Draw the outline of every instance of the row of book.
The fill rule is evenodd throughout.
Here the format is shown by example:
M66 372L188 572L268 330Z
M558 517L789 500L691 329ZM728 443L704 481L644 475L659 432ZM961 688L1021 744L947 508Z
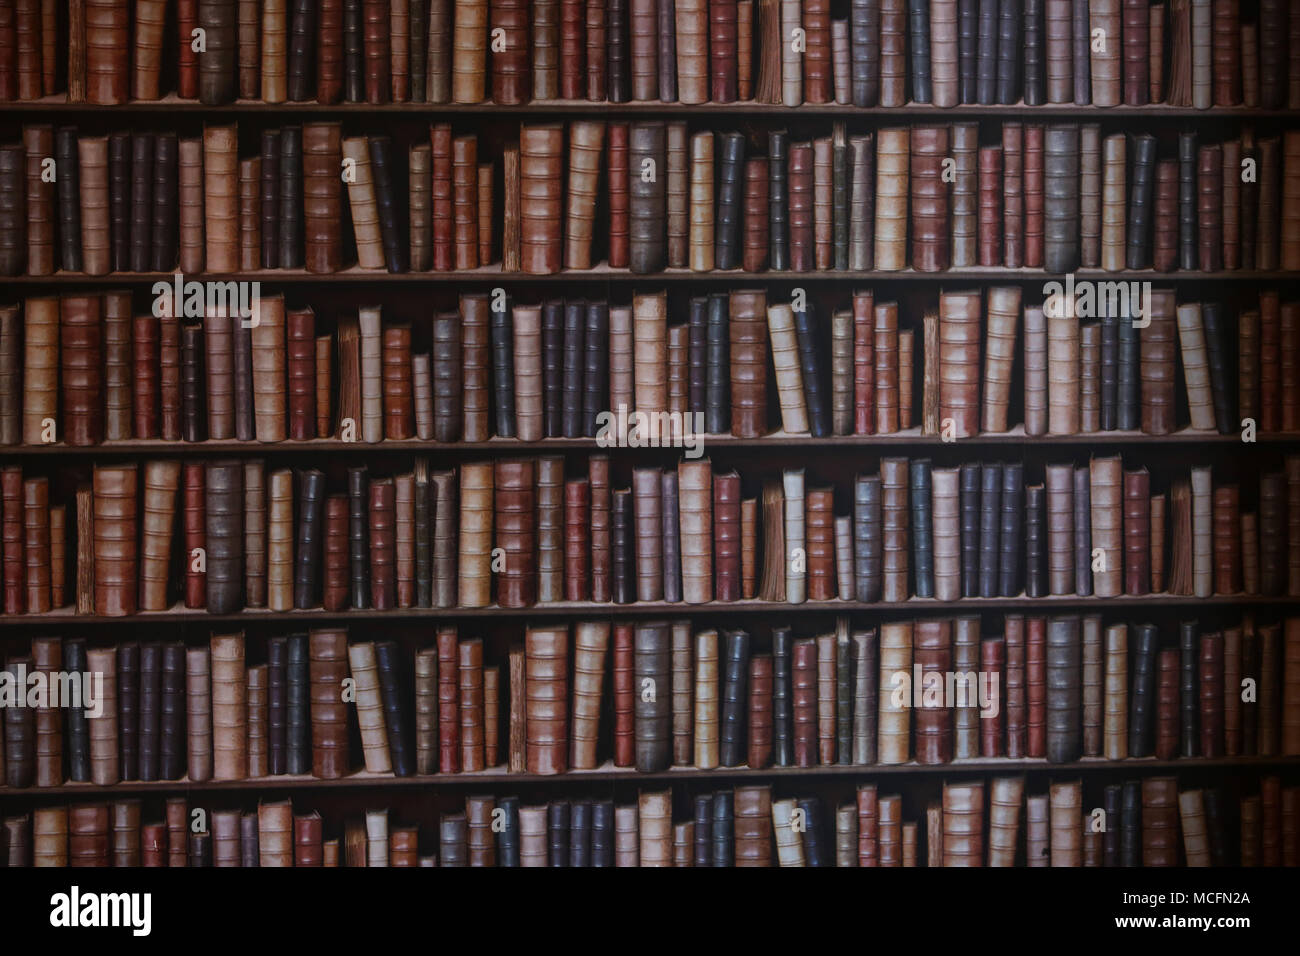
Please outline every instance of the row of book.
M435 646L412 649L407 641L349 639L343 628L249 641L242 632L211 637L210 644L129 641L105 648L55 637L33 637L30 654L7 657L2 777L9 788L52 787L74 782L256 780L296 774L336 780L352 775L358 749L366 774L404 776L486 771L551 775L610 766L650 773L686 768L936 765L976 758L1044 759L1058 765L1098 756L1108 760L1300 755L1300 617L1256 625L1252 617L1213 632L1190 620L1165 636L1152 624L1103 623L1102 615L1005 616L1001 633L983 638L980 617L918 619L856 629L842 617L832 633L796 639L790 626L773 625L769 648L744 629L693 628L691 621L586 621L527 627L499 664L480 638L460 639L454 626L438 626ZM57 696L79 681L80 697Z
M524 804L518 796L469 795L460 808L434 815L435 826L403 823L399 811L371 808L328 829L319 811L297 812L290 800L259 802L255 810L194 808L185 797L168 798L155 820L137 799L45 807L5 819L0 845L9 866L251 866L766 867L1032 866L1037 867L1300 866L1300 788L1265 774L1252 789L1230 795L1223 787L1191 786L1172 776L1152 776L1087 789L1081 780L1050 781L1044 791L1018 777L944 781L940 796L923 807L905 807L903 797L863 784L843 803L816 796L779 796L763 785L688 794L642 789L631 803L607 799L564 799ZM193 813L208 822L201 830L189 825ZM1101 800L1094 808L1084 803L1088 795Z
M78 487L72 528L65 505L51 502L49 476L25 477L19 465L1 469L4 613L12 615L56 610L73 598L78 613L117 616L169 609L178 591L186 606L226 615L261 606L275 611L415 608L524 608L556 602L702 604L756 599L776 603L954 601L974 597L1300 595L1300 456L1287 456L1284 470L1262 472L1256 489L1231 481L1215 482L1209 465L1174 474L1168 491L1153 489L1147 467L1126 469L1119 455L1043 465L1041 481L1019 461L934 466L929 458L883 458L875 473L859 473L847 488L807 479L803 467L748 477L750 497L737 470L715 471L708 458L682 459L676 467L633 467L629 487L614 487L608 455L587 457L585 473L567 478L563 457L504 459L432 471L422 459L413 472L378 477L363 464L347 468L346 489L332 490L322 470L268 469L264 460L161 461L94 466L93 480Z
M208 125L200 138L143 131L81 136L75 127L25 126L22 143L0 147L0 275L139 272L232 273L274 268L333 274L348 266L395 273L478 269L499 264L501 272L536 275L600 266L643 274L681 268L694 272L939 271L977 267L1027 268L1061 276L1082 267L1119 271L1300 270L1300 130L1204 143L1195 131L1182 132L1165 158L1153 133L1102 135L1100 124L971 123L869 129L852 133L838 121L827 135L798 140L784 129L750 133L692 130L686 121L582 121L520 124L518 138L491 157L475 132L454 135L451 124L434 124L428 141L397 145L389 134L344 136L341 122L319 122L262 131L256 155L241 157L236 125Z
M244 100L390 103L518 103L553 100L814 104L897 107L912 102L947 108L968 103L1133 105L1297 107L1296 54L1287 50L1296 15L1283 0L1263 0L1253 20L1243 22L1237 2L1113 0L856 0L834 11L830 0L255 0L180 0L173 18L165 0L70 0L61 19L52 0L10 3L0 33L0 99L36 99L66 89L68 101L106 105L159 98L164 90L214 106ZM66 75L58 47L67 43Z
M208 307L197 321L134 311L130 291L33 297L0 309L0 444L93 446L124 440L284 442L323 438L370 443L413 440L448 443L590 437L602 442L677 446L720 434L741 438L919 433L951 440L1008 433L1020 411L1026 438L1138 431L1159 437L1179 430L1273 434L1300 430L1300 303L1264 289L1233 318L1220 302L1177 301L1174 291L1117 283L1102 290L1089 283L1087 300L1056 293L1029 305L1016 285L941 292L919 317L865 289L826 316L804 296L785 303L763 288L670 299L665 292L633 292L629 305L577 298L525 304L486 293L460 295L457 308L408 322L385 318L381 305L341 315L334 331L321 330L313 307L288 308L282 295L259 296L242 319L238 307ZM686 321L669 323L678 307Z

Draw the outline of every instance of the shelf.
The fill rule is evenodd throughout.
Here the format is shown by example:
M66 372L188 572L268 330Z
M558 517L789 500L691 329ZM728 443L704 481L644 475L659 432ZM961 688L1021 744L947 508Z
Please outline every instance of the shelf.
M325 780L306 775L285 775L230 781L129 781L105 787L89 783L67 783L56 787L17 789L0 788L0 797L39 797L59 795L102 799L119 793L219 791L258 791L388 788L415 788L560 785L633 781L668 784L678 781L733 780L740 784L787 780L803 783L811 778L862 780L919 774L944 776L962 773L1017 774L1036 772L1060 777L1093 772L1134 773L1212 769L1253 769L1300 766L1300 756L1272 756L1264 757L1187 758L1170 760L1141 758L1113 761L1098 757L1057 765L1040 758L973 758L941 764L861 765L836 765L805 767L772 767L756 770L746 767L723 767L707 770L685 767L645 774L630 768L615 768L610 761L595 770L549 775L507 772L499 767L484 771L452 774L416 775L404 777L359 771L341 779Z
M337 626L376 621L400 623L506 617L523 619L660 617L665 618L690 618L758 614L842 614L873 613L905 617L917 614L959 616L999 610L1033 614L1053 614L1076 609L1081 612L1124 609L1139 612L1152 608L1188 608L1277 607L1296 608L1296 598L1290 596L1230 595L1205 598L1165 594L1104 598L1070 595L1031 598L1022 594L1014 597L966 598L950 602L914 597L902 602L810 601L798 604L752 600L698 604L660 601L627 603L555 602L520 608L399 608L383 611L367 609L331 612L320 608L279 612L254 607L223 616L177 604L168 610L116 617L76 614L72 606L40 614L0 615L0 629L9 628L165 624L217 625L288 622Z
M800 272L781 270L751 273L740 270L697 272L682 267L642 274L601 264L586 270L567 270L546 274L504 272L499 264L467 270L394 273L351 266L334 273L312 273L299 269L252 270L247 272L186 274L186 280L255 281L271 284L452 284L504 282L521 283L638 283L644 286L703 283L758 284L775 282L801 284L834 282L907 283L999 282L1024 283L1059 281L1063 278L1040 269L991 267L956 269L941 272L834 270ZM1091 267L1074 270L1075 278L1109 282L1149 281L1158 287L1187 282L1280 282L1300 276L1300 272L1249 270L1166 272L1147 270L1109 272ZM15 287L58 285L62 286L173 283L176 272L114 272L98 276L60 271L46 276L17 276L4 279L5 284Z
M586 100L546 100L513 105L491 103L354 103L322 104L315 102L266 103L249 99L215 107L169 95L161 99L106 106L84 103L68 103L64 93L35 100L1 103L0 109L8 112L112 115L117 114L190 113L195 115L308 114L349 115L467 116L506 115L686 116L798 119L808 116L829 116L847 119L864 117L937 121L987 117L1065 117L1091 121L1114 118L1126 120L1181 119L1193 122L1208 118L1291 118L1292 110L1218 106L1203 110L1159 104L1140 106L1123 105L1103 108L1090 105L1060 104L965 104L951 108L913 103L900 107L859 107L837 104L803 104L795 107L755 102L688 104L661 101L597 102Z
M524 454L557 454L569 451L583 451L616 453L664 451L679 454L685 450L679 446L630 448L601 446L594 438L551 438L531 442L495 437L484 442L442 443L417 439L383 441L378 443L346 442L334 438L266 443L232 440L194 442L130 439L83 446L61 444L4 446L0 451L5 458L34 457L98 457L112 455L143 455L171 458L235 455L256 457L322 454L370 457L377 454L440 454L469 458ZM815 437L805 434L787 434L779 431L760 438L739 438L728 435L696 435L704 456L713 448L732 450L797 448L804 449L878 449L881 453L896 454L910 447L940 448L995 447L1011 448L1129 446L1243 446L1239 433L1229 435L1187 429L1166 435L1113 431L1027 437L1020 425L1006 432L980 435L949 442L914 428L890 434ZM1300 431L1260 434L1255 445L1273 445L1300 442Z

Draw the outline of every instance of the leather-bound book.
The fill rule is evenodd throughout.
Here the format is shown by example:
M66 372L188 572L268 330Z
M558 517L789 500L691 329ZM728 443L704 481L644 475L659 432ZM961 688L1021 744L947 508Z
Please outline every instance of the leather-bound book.
M610 362L614 333L612 313L606 302L586 302L583 341L581 434L591 437L597 436L600 412L611 407L616 397ZM625 312L619 315L620 345L631 346L631 316ZM625 337L620 334L625 327L629 331Z
M347 706L342 699L342 681L347 675L347 654L346 635L342 630L318 629L308 634L310 687L311 771L314 777L325 779L337 779L349 771ZM294 657L291 644L290 675L292 681ZM290 772L294 772L294 765L290 763Z
M457 103L479 103L486 99L487 68L486 57L487 52L488 0L473 0L469 3L457 3L453 9L452 54L451 61L451 101Z
M1218 271L1223 267L1222 148L1217 144L1200 146L1197 153L1197 180L1198 264L1201 271Z
M180 463L173 461L152 461L145 464L144 482L143 518L141 532L141 560L139 572L139 608L143 610L160 611L168 607L168 583L172 562L172 548L177 492L180 475Z
M359 583L356 579L357 573L368 574L369 605L376 610L387 610L396 606L395 529L395 487L390 477L369 482L361 501L367 526L366 545L368 549L365 561L360 568L353 567L354 587ZM354 606L366 607L368 602L355 600Z
M493 466L489 463L468 463L461 466L459 487L460 505L459 562L457 567L459 584L459 605L467 607L481 607L490 603L491 580L490 555L492 536L493 490Z
M382 710L381 728L386 734L387 752L391 758L392 771L397 776L410 776L414 771L415 752L411 730L410 706L405 695L404 667L396 644L391 641L381 641L373 645Z
M1021 31L1023 21L1022 12L1023 0L998 0L997 43L997 79L996 83L997 103L1010 104L1016 102L1020 86L1020 66L1022 47ZM1050 28L1048 34L1050 44Z
M1179 135L1178 148L1179 178L1178 205L1179 241L1178 267L1184 270L1195 270L1197 266L1197 141L1195 132L1186 132Z
M213 780L238 780L248 777L247 727L247 678L244 666L245 653L243 632L230 635L213 635L210 643L213 759Z
M89 275L104 275L112 270L112 215L109 162L110 158L108 137L91 137L83 136L77 142L80 214L80 244L83 270ZM21 167L21 151L15 148L6 153L12 174L5 177L10 183L10 194L21 204L22 188L19 180ZM18 229L15 251L21 261L22 230Z
M1072 32L1073 28L1073 13L1071 0L1045 0L1046 51L1047 67L1047 101L1053 104L1074 103L1074 77Z
M1178 821L1176 805L1177 783L1174 777L1148 777L1141 781L1140 809L1141 865L1147 867L1176 865L1178 853Z
M816 265L816 239L818 218L816 208L816 143L792 143L789 150L788 181L789 243L790 269L799 272L812 270Z
M1178 712L1176 723L1178 730L1178 755L1185 757L1194 757L1200 755L1198 751L1200 739L1200 704L1198 686L1198 654L1200 647L1199 626L1197 622L1181 622L1179 628L1178 674L1177 678Z
M790 699L792 703L790 730L794 766L809 767L816 765L818 758L818 650L816 641L810 638L794 641L791 653L791 687Z
M737 630L727 632L722 685L722 698L720 740L720 762L722 766L738 766L742 764L746 743L748 680L750 667L750 637L746 632Z
M222 105L234 102L237 95L237 0L198 0L196 25L205 32L205 50L198 58L198 100L205 105ZM120 45L122 57L126 55L125 35ZM88 54L88 71L90 67L90 58Z
M605 655L609 640L609 624L604 622L584 622L577 625L574 647L573 701L569 766L576 770L593 769L597 766L597 745ZM562 707L564 702L562 694L556 703Z
M540 458L535 466L536 478L536 526L537 544L538 600L545 603L562 600L564 591L563 522L564 497L563 458L558 456Z
M877 134L875 219L874 226L874 260L876 268L882 271L898 271L906 266L907 244L907 209L910 138L908 129L881 129Z
M953 754L952 713L948 701L940 694L938 699L923 700L915 716L915 760L922 764L950 763ZM914 664L922 674L947 672L952 666L951 640L952 636L951 620L933 619L916 622L913 638Z
M898 764L907 762L910 755L910 705L896 706L894 673L911 673L913 658L913 631L911 622L889 622L880 627L880 668L878 706L878 762L882 764Z
M36 729L35 710L25 707L15 708L6 716L3 729L4 759L4 774L5 786L12 789L22 789L30 787L37 783L38 763L38 739ZM33 661L31 657L9 657L3 672L7 682L17 683L21 677L31 670ZM115 759L117 743L116 723L117 719L116 704L114 699L111 715L106 709L102 719L96 721L96 725L108 724L110 716L114 725L111 747ZM90 752L87 747L88 761Z
M913 268L922 272L945 271L950 263L949 231L950 227L947 187L942 178L942 160L948 157L950 140L948 127L919 127L912 130L910 138L911 160L911 263Z
M962 102L989 105L998 102L999 0L979 0L974 16L976 20L974 39L974 51L970 51L971 41L966 39L966 48L973 63L965 66L965 75L973 74L965 85L963 92L969 94L962 97ZM1035 54L1038 72L1037 88L1044 83L1042 59L1042 0L1030 0L1035 7L1036 21L1034 26ZM1029 95L1030 49L1030 30L1026 16L1026 105L1038 105L1043 101L1041 93L1032 99ZM972 14L968 12L964 24L969 31Z
M908 595L909 564L908 533L908 463L906 459L882 459L880 472L882 527L882 596L884 601L893 603L905 600Z
M529 458L515 461L496 461L494 471L496 544L504 550L504 568L498 581L497 600L501 607L527 607L537 602L536 491L535 462ZM469 500L462 497L462 516Z
M664 233L666 212L664 178L659 175L648 181L639 173L648 161L657 169L665 169L665 128L663 122L632 123L628 138L628 189L629 267L635 273L648 273L662 271L665 257ZM611 179L614 174L611 156Z
M26 587L25 608L28 613L43 613L51 610L50 579L50 519L48 479L42 478L24 480L22 489L23 509L23 544L25 555L25 583Z
M634 526L636 601L663 601L663 549L662 486L661 471L656 468L638 468L633 470L631 490Z
M978 176L979 210L977 227L978 265L997 266L1002 260L1002 240L1003 222L1002 199L1004 185L1002 177L1002 150L1000 146L986 146L980 148L978 154Z
M586 478L569 480L565 483L564 504L565 563L564 567L565 601L585 601L590 599L589 557L590 553L590 483Z
M1222 306L1217 302L1202 303L1201 309L1210 387L1216 426L1220 434L1231 434L1238 426L1236 408L1230 389L1230 373L1228 369L1229 358Z
M718 634L716 630L708 629L696 633L694 641L692 757L685 762L705 771L719 766L719 713Z
M204 511L205 515L204 544L206 550L205 603L208 610L215 614L231 614L243 607L244 580L244 471L242 463L225 460L207 463L204 479Z
M122 616L134 614L137 608L137 587L138 561L136 541L137 529L137 469L135 465L96 466L93 478L94 510L94 571L95 613L107 616ZM6 499L6 512L11 502Z
M635 707L636 768L643 772L656 772L666 770L671 763L671 641L669 625L665 622L645 622L636 624L634 655L637 686L644 688L647 680L660 690L653 695L642 693L636 698Z
M441 312L434 315L432 329L433 425L433 440L440 442L455 442L461 434L462 418L469 413L462 411L462 381L470 382L479 369L466 367L462 373L462 336L460 317L456 312ZM475 307L470 311L475 318L479 315L477 304L482 300L472 300ZM477 335L478 330L473 323L466 322L470 332Z
M461 769L462 751L461 744L462 722L460 711L460 679L459 675L460 655L455 627L440 627L437 636L437 721L438 769L443 773L455 773Z
M722 601L733 601L741 598L740 511L741 488L738 475L733 471L712 477L713 552L715 559L713 579L713 598ZM701 587L701 597L705 594Z
M934 597L934 577L931 462L927 459L913 459L909 465L908 484L910 491L910 528L912 541L914 589L917 597Z
M1048 272L1056 274L1068 273L1077 266L1079 258L1078 231L1078 215L1079 127L1070 125L1053 125L1048 128L1045 137L1045 175L1044 198L1045 226L1045 250L1044 265Z
M101 312L101 301L99 296L64 296L59 301L60 306L58 355L61 367L62 400L65 425L63 440L69 444L81 446L98 444L104 439L103 348L104 327ZM29 373L36 371L29 363Z
M516 430L516 406L513 344L514 340L513 315L509 303L502 303L502 308L491 311L489 323L492 355L492 387L495 410L495 424L497 436L505 438L518 437Z

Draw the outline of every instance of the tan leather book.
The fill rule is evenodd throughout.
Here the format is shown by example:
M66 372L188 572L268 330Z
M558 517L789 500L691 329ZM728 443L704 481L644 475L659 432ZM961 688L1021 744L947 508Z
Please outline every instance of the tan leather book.
M806 600L807 588L807 560L798 561L797 557L806 553L805 474L804 469L785 469L782 474L782 482L785 505L784 519L787 569L785 573L786 587L786 602L791 603L802 603Z
M694 756L694 717L695 671L693 649L694 640L689 619L673 620L671 627L672 735L672 765L677 766L693 766Z
M524 125L520 132L520 175L521 179L520 228L521 271L530 274L545 274L557 272L561 269L563 249L562 242L563 219L562 212L564 145L563 128L560 124ZM581 156L585 166L590 167L592 160L590 143L580 143L572 156Z
M384 438L384 398L382 322L380 306L363 306L358 310L359 352L360 440L369 443L376 443Z
M268 731L268 666L263 664L246 669L247 713L246 719L248 764L248 777L253 778L267 777L269 770Z
M104 275L112 271L108 140L107 136L91 137L82 136L78 140L78 154L80 185L82 270L88 275Z
M485 734L484 730L483 643L481 639L461 640L458 645L457 682L460 746L460 770L466 772L483 771L486 767Z
M267 103L283 103L287 98L287 73L288 21L286 0L263 0L261 26L261 61L260 65L261 99Z
M108 616L126 616L136 613L138 596L137 511L137 465L95 466L93 474L94 513L93 525L95 614Z
M168 607L168 584L172 561L171 547L175 531L176 498L179 484L180 466L179 461L152 461L145 464L139 591L139 608L148 611L162 611Z
M679 543L682 573L682 599L689 604L702 604L713 600L713 526L712 503L712 471L709 459L683 460L678 463L679 514Z
M1178 808L1183 840L1183 846L1185 865L1189 867L1207 867L1211 865L1211 857L1203 791L1196 789L1178 792Z
M605 124L599 121L574 121L569 128L567 211L565 229L565 244L564 267L570 269L590 269L592 264L592 241L595 230L596 205L601 159L603 153Z
M961 597L961 513L959 468L934 468L931 475L932 519L932 540L935 598L941 601L955 601Z
M1192 467L1190 476L1191 492L1192 593L1197 597L1210 597L1213 593L1213 500L1211 469L1207 467Z
M984 380L981 430L985 432L1006 432L1009 424L1008 416L1015 352L1021 308L1021 291L1019 287L997 286L989 289L987 295L987 333L985 349Z
M351 174L347 181L349 203L357 255L357 265L363 269L385 269L385 260L368 143L364 136L344 138L342 142L342 155L345 167Z
M544 436L543 364L542 351L542 311L539 305L516 305L512 312L512 318L516 437L520 440L530 442L540 441Z
M574 641L574 664L570 759L570 767L575 770L594 770L597 765L597 745L600 727L601 697L610 629L609 622L585 621L576 625Z
M609 375L610 409L615 410L625 405L629 413L635 410L635 387L634 383L635 355L632 308L628 306L617 306L609 308Z
M944 783L942 798L942 866L984 866L985 854L983 837L985 810L985 791L983 782L959 783Z
M159 75L162 58L163 37L167 3L163 0L139 0L135 5L135 19L133 39L131 98L138 100L157 100L159 96Z
M875 418L875 431L880 434L890 434L898 431L900 396L898 316L898 302L877 302L874 307L872 340Z
M996 777L991 782L989 800L988 867L1009 867L1015 865L1019 839L1021 808L1024 797L1024 777Z
M1105 633L1105 669L1103 701L1104 710L1103 725L1103 755L1110 760L1122 760L1128 756L1127 742L1128 730L1128 654L1127 627L1123 623L1107 626Z
M270 472L268 488L267 556L267 606L271 611L283 612L293 609L294 563L294 549L295 537L293 487L294 479L292 470L286 468Z
M453 6L452 54L451 71L451 101L457 103L481 103L486 97L488 18L488 0L460 0Z
M287 435L286 392L287 349L286 338L286 320L283 296L276 295L261 298L258 307L258 323L251 329L252 350L254 417L257 440L265 442L284 441Z
M499 766L500 744L500 667L484 667L483 672L483 744L485 769Z
M1080 326L1075 314L1074 299L1063 296L1051 297L1044 307L1047 322L1048 422L1047 433L1053 435L1074 435L1080 431Z
M205 127L203 141L205 244L206 271L220 273L232 273L238 271L239 220L238 197L238 160L236 127L230 126Z
M778 865L782 867L805 867L802 832L794 829L793 816L796 806L794 799L773 800L771 804L772 823L777 851Z
M817 636L817 724L819 764L828 765L835 763L836 749L836 639L834 633Z
M526 746L527 768L528 773L553 774L566 772L569 748L567 676L568 668L568 634L566 626L540 628L529 627L525 637L526 694Z
M899 271L907 267L908 203L909 185L910 133L909 129L882 129L877 132L875 224L874 229L874 254L875 268L881 271Z
M1046 318L1042 306L1027 306L1024 311L1025 333L1024 356L1024 426L1027 436L1035 437L1047 434L1049 416L1048 409L1048 375L1047 330Z
M714 267L714 135L710 130L693 134L690 140L689 242L688 260L689 268L698 272L712 271Z
M239 780L248 777L247 730L247 676L245 668L244 634L240 633L226 635L214 635L210 642L212 694L213 773L213 780Z
M357 721L360 731L365 768L368 773L388 773L392 771L383 703L380 690L378 669L373 642L356 642L348 646L349 673L354 683Z
M102 675L102 686L100 690L101 710L99 717L88 717L91 779L96 786L106 786L118 783L120 779L118 740L118 701L116 671L116 650L112 648L103 649L93 648L86 651L87 668L90 673Z
M694 729L694 766L698 769L713 769L719 765L720 753L719 749L720 733L719 727L720 701L718 635L716 630L707 629L695 634Z
M664 292L648 294L634 294L632 304L634 352L634 400L636 410L648 416L657 416L668 409L667 392L666 347L667 298Z
M201 138L180 139L178 146L178 182L179 266L182 273L199 274L204 271L205 240L204 187L204 144Z
M1031 795L1026 798L1026 865L1030 867L1047 867L1051 864L1050 845L1049 796L1044 795Z
M940 426L943 430L951 421L951 433L958 439L978 434L979 427L979 401L981 301L978 291L941 293L939 332L939 404Z
M212 779L212 745L210 651L207 646L186 648L186 691L188 779L197 783Z
M1080 326L1080 432L1086 434L1097 433L1100 429L1100 371L1101 329L1099 323L1091 322Z
M809 422L793 314L789 304L777 303L768 306L767 313L768 326L771 339L771 351L782 418L782 431L787 434L800 434L809 432Z
M900 688L896 675L904 675L909 683L900 686L909 686L912 672L912 622L887 622L880 626L880 676L878 699L878 762L882 764L904 764L910 759L910 698ZM896 699L901 693L904 699L900 702Z
M690 228L689 189L690 174L689 137L686 121L672 121L666 124L666 162L667 166L666 205L667 267L672 268L682 268L687 266Z
M708 5L706 0L683 0L674 4L676 43L676 66L678 102L689 105L706 103L709 99L709 70Z
M1096 597L1103 598L1117 597L1124 592L1123 493L1123 468L1119 456L1092 459L1090 466L1091 541L1093 558L1093 590ZM1098 549L1100 556L1102 570L1098 570Z
M1049 787L1050 865L1054 867L1082 867L1083 824L1082 781L1053 782Z
M1068 464L1048 464L1045 469L1047 524L1047 557L1049 594L1075 594L1075 541L1073 479L1073 466Z
M24 445L41 445L52 435L56 441L62 437L57 434L59 395L60 300L55 297L33 297L25 300L23 314L23 345L24 353L22 384L22 441Z
M639 865L643 867L663 867L672 865L672 790L652 792L641 792L638 799Z
M463 607L486 607L491 601L491 556L493 516L493 464L489 463L466 463L460 467L460 525L458 574L459 578L459 605Z
M915 351L915 331L911 329L900 330L898 337L898 424L899 430L907 430L913 427L913 404L915 365L914 359Z
M66 867L68 863L68 819L69 811L67 805L57 807L42 807L34 809L32 813L31 858L32 865L36 867Z
M1126 243L1126 166L1125 135L1120 133L1105 138L1102 144L1102 189L1100 255L1101 268L1110 271L1122 271L1125 267Z
M1090 46L1091 97L1093 105L1100 107L1114 107L1121 103L1121 73L1122 55L1120 7L1122 0L1089 0L1089 31L1094 38L1100 29L1106 41L1099 45L1094 41Z
M1212 430L1216 429L1208 356L1201 313L1200 303L1186 303L1177 306L1176 312L1183 373L1186 389L1190 426L1193 430Z

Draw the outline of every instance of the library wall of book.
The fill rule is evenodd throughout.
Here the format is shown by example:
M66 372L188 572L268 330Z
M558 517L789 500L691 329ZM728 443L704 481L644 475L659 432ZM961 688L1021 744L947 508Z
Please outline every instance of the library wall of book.
M1300 858L1300 9L1275 0L0 0L0 864L31 866L1297 866Z

